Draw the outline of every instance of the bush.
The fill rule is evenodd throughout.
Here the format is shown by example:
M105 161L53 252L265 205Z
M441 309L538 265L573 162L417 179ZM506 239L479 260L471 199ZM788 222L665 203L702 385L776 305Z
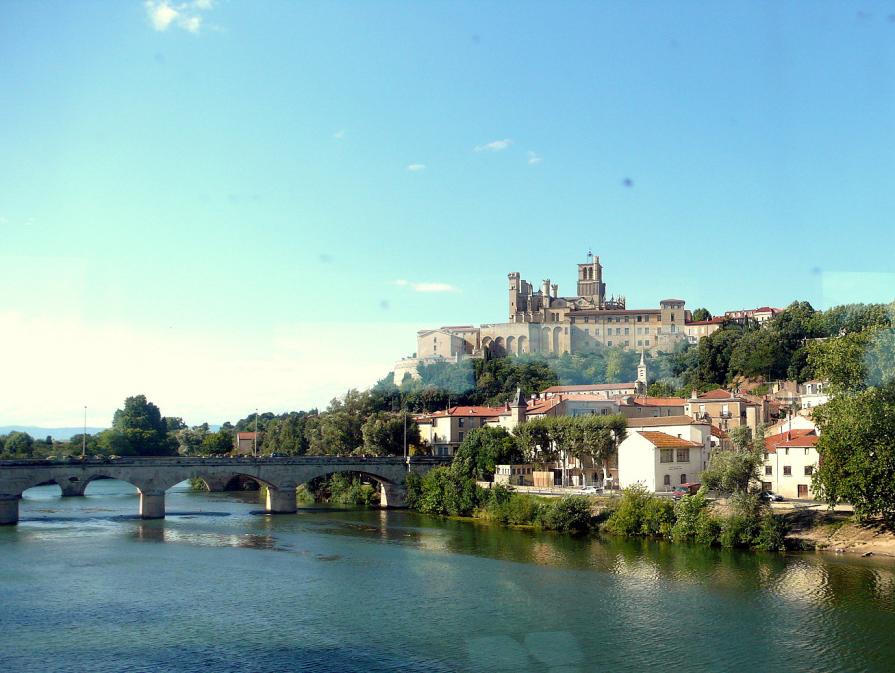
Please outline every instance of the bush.
M701 516L706 510L708 504L702 491L694 495L685 495L674 507L676 521L672 530L672 538L677 542L694 540L696 537Z
M755 547L765 551L781 551L785 549L786 526L782 519L773 515L770 511L762 517L757 536L754 540Z
M488 502L483 513L486 518L500 524L507 525L532 525L537 523L540 515L541 504L536 498L526 495L513 492L505 486L496 486L490 490Z
M540 513L540 523L545 529L552 530L572 531L579 532L589 530L593 518L590 500L584 496L568 496L551 502L545 505Z
M707 546L717 545L721 530L721 522L706 509L699 513L697 517L695 529L694 541L699 544Z
M481 490L476 484L474 480L456 473L447 467L439 467L429 471L422 479L419 496L414 500L418 511L429 514L459 516L470 516L482 500Z
M606 530L611 533L627 536L670 536L675 522L673 503L668 499L656 496L648 492L644 486L636 485L625 489L618 506L608 519L606 525Z

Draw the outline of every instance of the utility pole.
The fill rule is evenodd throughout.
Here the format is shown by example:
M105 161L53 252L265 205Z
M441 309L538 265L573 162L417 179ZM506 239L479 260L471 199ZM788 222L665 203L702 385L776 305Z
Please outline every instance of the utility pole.
M87 415L87 407L85 404L84 409L84 429L82 437L82 458L86 458L86 431L87 423L86 419Z
M405 461L406 461L408 457L407 434L407 411L405 406L404 410L404 414L403 441L403 453Z

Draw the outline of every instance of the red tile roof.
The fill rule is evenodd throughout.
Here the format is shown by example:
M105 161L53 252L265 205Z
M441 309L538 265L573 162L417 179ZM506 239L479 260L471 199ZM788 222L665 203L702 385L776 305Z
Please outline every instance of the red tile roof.
M808 448L815 447L818 437L814 429L794 429L774 435L765 438L765 445L767 453L775 453L777 448Z
M429 416L436 417L444 417L448 416L457 417L491 417L499 415L504 411L504 407L470 406L458 406L443 410L434 412Z
M711 435L717 437L721 439L726 439L730 436L724 431L714 425L711 425Z
M708 400L715 399L731 399L733 396L732 392L719 388L714 390L709 391L698 396L698 399L704 399Z
M657 431L639 431L638 433L649 441L655 446L661 448L684 448L701 447L699 443L672 436L666 433Z

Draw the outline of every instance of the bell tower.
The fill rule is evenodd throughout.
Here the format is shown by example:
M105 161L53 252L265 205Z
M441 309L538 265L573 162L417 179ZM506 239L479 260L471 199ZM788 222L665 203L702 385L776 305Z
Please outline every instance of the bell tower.
M648 372L644 357L644 352L642 349L640 361L637 367L637 378L635 384L635 390L638 395L645 395L648 385Z
M596 303L598 307L602 307L605 297L605 285L602 280L602 268L598 256L594 256L591 251L588 251L586 263L578 263L578 277L577 290L578 296L588 299Z

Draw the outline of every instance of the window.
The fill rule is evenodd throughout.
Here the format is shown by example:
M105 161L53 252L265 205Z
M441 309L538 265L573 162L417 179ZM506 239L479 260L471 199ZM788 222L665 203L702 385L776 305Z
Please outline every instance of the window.
M667 486L671 486L671 482L670 475L664 475L663 481L663 485Z
M463 442L465 433L462 431L460 431L458 436L459 442Z
M805 448L805 455L807 456L809 453L810 448L809 450L809 448Z
M792 476L791 471L791 466L784 466L783 471L784 476Z
M660 454L660 463L673 463L673 449L661 449Z
M458 426L462 428L463 427L465 426L465 420L467 419L460 417L462 418L458 418Z
M764 474L767 476L771 476L773 472L772 471L772 466L768 465L766 465L764 469Z
M650 341L645 339L644 346L649 347L650 345Z
M678 448L677 451L677 457L676 455L677 462L689 462L690 458L689 455L690 451L689 448Z
M638 315L636 318L637 322L641 322L642 320L642 316Z
M615 332L617 336L618 335L621 335L621 328L617 327Z
M813 466L805 466L804 469L804 475L807 476L811 476L813 473Z
M630 329L626 327L625 329L624 327L624 333L625 335L629 335L630 333Z
M639 340L637 340L637 345L640 346L642 346L642 340L637 339Z
M607 342L607 346L612 346L612 341L610 340L608 341Z
M588 323L589 322L589 318L590 317L586 316L584 318L584 323Z
M681 484L685 484L687 482L686 475L687 474L682 473L680 477L680 482Z

